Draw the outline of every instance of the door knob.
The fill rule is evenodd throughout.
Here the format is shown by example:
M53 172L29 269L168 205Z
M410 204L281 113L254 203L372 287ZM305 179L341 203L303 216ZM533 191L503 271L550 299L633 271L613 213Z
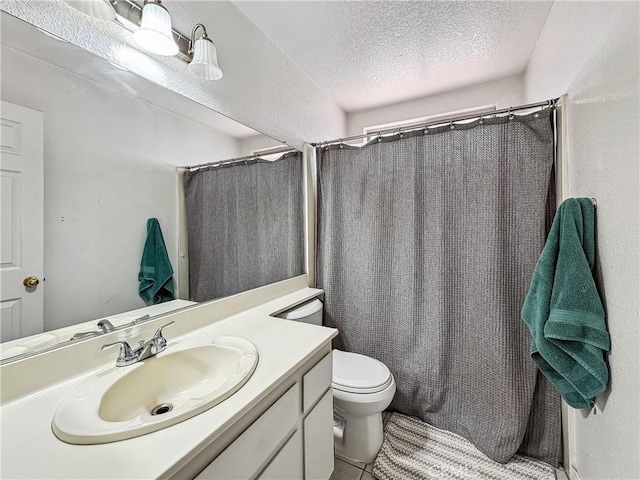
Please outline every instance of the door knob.
M27 276L23 281L23 285L28 288L34 288L39 284L39 280L37 277L33 276Z

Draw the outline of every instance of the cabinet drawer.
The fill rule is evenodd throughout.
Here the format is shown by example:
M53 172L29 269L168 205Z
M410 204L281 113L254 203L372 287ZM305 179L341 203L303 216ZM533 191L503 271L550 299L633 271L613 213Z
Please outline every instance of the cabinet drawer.
M303 411L307 412L313 405L326 391L331 386L332 380L332 353L329 353L304 375L303 380Z
M199 480L218 480L245 479L252 478L258 470L274 453L277 447L296 424L300 413L300 399L299 384L296 383L214 460L195 478Z
M303 477L303 456L302 435L298 429L280 451L269 465L258 478L258 480L301 480Z

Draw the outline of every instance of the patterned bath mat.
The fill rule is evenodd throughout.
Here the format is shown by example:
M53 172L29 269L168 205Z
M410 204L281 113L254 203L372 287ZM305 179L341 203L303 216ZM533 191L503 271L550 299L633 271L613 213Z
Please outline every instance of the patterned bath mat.
M380 480L534 480L555 480L555 469L549 465L517 454L508 463L503 465L492 460L482 453L467 440L453 433L436 428L415 418L394 413L385 428L384 442L374 463L373 475Z

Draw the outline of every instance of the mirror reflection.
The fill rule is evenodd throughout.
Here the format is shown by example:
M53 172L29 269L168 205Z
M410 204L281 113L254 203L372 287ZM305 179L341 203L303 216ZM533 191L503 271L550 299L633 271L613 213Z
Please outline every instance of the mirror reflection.
M302 274L304 270L303 212L303 165L301 152L293 150L272 159L245 159L188 169L184 174L184 183L189 260L190 299L201 301L223 297Z
M289 165L295 157L301 168L289 177L298 179L302 190L301 157L294 153L282 153L282 143L236 122L1 11L2 33L2 311L1 324L2 358L132 324L166 312L191 305L185 263L189 263L186 238L180 238L182 191L181 167L242 157L242 168L210 167L201 171L237 175L237 195L241 194L244 177L250 177L263 186L247 184L253 201L262 204L260 197L281 186L270 187L261 173L247 175L252 159L243 157L277 148L280 152L266 157L275 166ZM256 238L282 245L280 238L253 224L241 232L235 225L236 216L224 214L235 193L226 190L215 221L204 197L199 198L198 215L209 223L207 252L225 252L206 271L225 272L221 265L232 252L250 259L249 264L255 264ZM172 294L159 295L163 303L146 305L141 296L139 277L149 218L157 220L173 277ZM285 248L295 251L295 267L278 269L276 275L261 277L260 285L302 273L302 214L295 210L271 231L282 232L285 226L292 243ZM257 286L255 281L197 295L197 301L209 300ZM272 168L263 162L255 162L263 170ZM185 175L201 176L196 168ZM199 285L207 285L207 276L200 278ZM236 243L216 248L225 240ZM243 272L254 280L257 274ZM280 203L292 201L281 196Z

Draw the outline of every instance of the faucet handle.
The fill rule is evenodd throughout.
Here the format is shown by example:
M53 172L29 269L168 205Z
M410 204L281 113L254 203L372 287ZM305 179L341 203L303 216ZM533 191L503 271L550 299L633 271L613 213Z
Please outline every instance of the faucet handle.
M100 350L105 350L105 349L116 345L120 345L120 352L117 361L117 363L123 362L128 360L133 357L133 352L129 344L125 341L119 341L103 345Z
M115 328L111 322L107 319L101 319L97 324L97 325L102 331L102 333L109 333L115 330Z
M167 327L175 323L175 321L172 321L164 325L157 329L153 336L153 339L157 339L164 338L162 334L162 330L166 327Z
M165 349L167 345L167 341L162 334L162 330L166 327L171 325L176 322L172 321L160 327L155 333L151 340L152 344L151 348L151 352L155 355L161 352Z
M144 314L146 315L143 315L134 319L131 323L131 325L134 325L142 321L146 320L150 318L150 315L148 314Z

